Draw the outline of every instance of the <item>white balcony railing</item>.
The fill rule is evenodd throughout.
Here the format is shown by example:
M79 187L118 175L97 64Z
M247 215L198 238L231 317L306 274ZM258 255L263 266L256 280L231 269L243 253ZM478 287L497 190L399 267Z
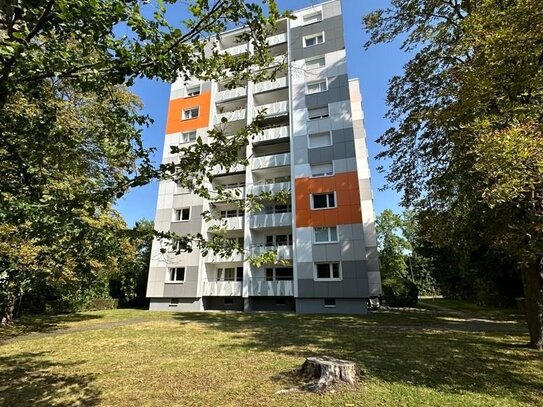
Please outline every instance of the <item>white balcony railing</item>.
M237 110L215 114L214 118L214 122L215 124L219 124L221 123L223 118L227 118L228 122L233 122L239 120L245 120L246 116L246 109L239 109Z
M240 87L238 88L232 89L228 89L217 93L216 96L216 101L219 102L244 97L247 95L247 89L244 87Z
M293 296L293 282L289 280L269 281L265 281L264 279L260 279L252 278L249 282L249 295L254 296Z
M277 260L292 260L293 256L293 250L291 245L276 245L272 246L259 246L251 248L250 252L252 256L257 256L265 253L271 251L277 251Z
M250 222L250 226L252 229L263 228L270 228L279 227L292 226L292 212L284 212L286 213L266 214L255 214L251 216Z
M236 216L238 217L224 218L211 220L209 223L209 227L216 227L223 228L227 230L242 230L244 227L244 216Z
M242 252L234 252L229 256L224 256L210 252L209 252L207 256L203 260L207 263L222 263L239 262L243 262L244 257Z
M204 281L202 296L242 296L242 282L234 281Z
M281 33L273 36L268 37L266 41L268 45L268 46L272 46L287 42L287 37L286 33Z
M224 50L225 52L231 55L238 55L243 53L248 52L248 45L246 42L245 44L241 44L228 48Z
M281 138L289 138L289 126L282 126L280 127L268 128L263 130L261 134L259 134L254 138L253 142L259 142L268 141Z
M279 77L274 80L270 80L262 82L255 83L254 92L255 93L259 93L274 90L283 88L287 87L287 78L285 77Z
M263 184L256 184L252 186L251 191L252 195L257 195L263 192L266 192L277 193L281 191L286 190L290 191L291 189L291 182L279 182L281 183Z
M278 102L255 106L253 109L253 115L257 115L260 111L265 110L264 115L267 116L283 114L288 113L288 101L282 101Z
M260 157L253 158L252 163L252 169L258 169L275 167L284 166L290 165L290 153L282 153L280 154L268 155Z
M220 166L214 166L211 172L215 175L233 173L237 173L245 171L246 167L242 164L238 164L233 167L226 169Z

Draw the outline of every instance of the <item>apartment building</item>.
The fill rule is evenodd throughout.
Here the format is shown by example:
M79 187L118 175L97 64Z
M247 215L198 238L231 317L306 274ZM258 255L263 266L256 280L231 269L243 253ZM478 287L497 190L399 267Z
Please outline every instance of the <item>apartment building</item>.
M156 230L173 231L180 235L199 233L209 237L214 222L205 222L199 214L208 210L218 214L226 228L228 237L243 247L243 251L226 258L211 253L204 256L198 251L179 253L163 249L163 243L157 241L153 244L147 292L151 310L186 311L223 310L255 311L266 310L294 311L300 313L338 313L361 314L367 312L366 299L381 294L381 287L367 149L358 80L348 78L341 1L334 0L295 11L296 20L283 20L268 42L275 64L286 63L276 80L257 83L250 82L236 89L227 89L219 82L178 81L172 84L164 146L163 162L176 161L169 147L189 145L199 136L206 142L208 129L221 124L222 117L228 118L229 130L234 131L250 123L259 111L265 108L265 129L252 140L245 152L250 164L225 170L217 169L210 188L222 187L239 191L242 198L249 193L289 191L288 201L268 201L257 211L242 210L236 203L210 202L169 181L160 182L155 223ZM219 44L221 49L234 55L251 51L251 44L237 42L239 29L222 34ZM256 267L247 258L270 251L277 252L277 262Z

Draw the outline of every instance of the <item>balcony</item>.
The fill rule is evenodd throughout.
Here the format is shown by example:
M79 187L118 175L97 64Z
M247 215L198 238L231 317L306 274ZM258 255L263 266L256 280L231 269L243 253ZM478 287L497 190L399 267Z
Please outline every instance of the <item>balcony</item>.
M253 158L252 163L252 169L255 170L260 169L277 167L290 165L290 153L279 153L281 154L265 155L267 156L257 157Z
M261 134L254 137L253 143L270 141L283 138L289 138L289 126L282 126L280 127L276 127L264 129Z
M240 120L245 120L246 116L246 109L237 109L239 110L235 110L221 113L216 113L214 116L214 124L218 124L222 123L222 119L225 118L229 121L227 122L232 122Z
M242 296L242 282L234 281L204 281L203 287L202 296Z
M277 260L292 260L293 256L293 249L291 245L277 245L273 246L261 246L255 247L251 249L251 256L258 256L270 251L277 251Z
M284 88L286 88L288 84L287 82L287 78L285 77L279 77L274 80L270 80L262 82L255 83L254 92L255 93L260 93L274 90Z
M272 46L284 43L286 43L287 39L287 37L286 33L281 33L267 38L266 43L267 41L268 46Z
M280 183L264 184L259 184L253 185L251 189L253 195L257 195L264 192L270 192L275 194L281 191L286 190L290 191L291 189L291 182L278 182Z
M204 261L206 263L224 263L239 262L243 262L243 257L244 257L242 252L233 252L232 255L228 256L224 256L210 252L209 252L207 256L205 256Z
M293 296L293 282L289 280L269 281L262 279L252 278L249 283L249 296Z
M286 227L292 227L292 212L284 212L286 213L264 214L255 214L251 216L250 223L250 228L254 229L263 228Z
M217 227L222 229L231 230L242 230L244 227L244 216L238 216L236 217L215 219L209 222L209 227Z
M288 101L284 100L286 101L282 101L261 105L255 106L253 109L253 115L256 116L262 109L266 111L262 114L267 117L268 116L279 115L288 113Z
M244 87L241 87L233 89L228 89L217 93L216 96L216 102L222 102L224 101L231 100L239 98L246 97L247 93L247 89Z
M246 168L243 164L238 164L233 167L226 169L220 166L214 166L212 170L212 174L216 176L219 175L230 174L244 172Z
M238 45L228 48L224 49L225 52L231 55L237 55L242 54L248 52L248 44L247 43Z

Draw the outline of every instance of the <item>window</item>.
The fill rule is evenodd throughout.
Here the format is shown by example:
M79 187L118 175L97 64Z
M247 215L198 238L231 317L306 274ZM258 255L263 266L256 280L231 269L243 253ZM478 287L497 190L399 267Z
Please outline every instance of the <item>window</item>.
M185 267L177 267L175 268L169 268L168 271L167 282L172 282L177 283L184 282L185 280Z
M329 110L328 106L321 106L323 107L318 107L308 108L308 119L311 120L321 119L324 118L329 117Z
M308 94L312 94L326 91L328 90L327 85L327 80L325 79L321 79L321 80L309 82L306 85L306 93Z
M226 210L220 211L220 218L228 218L239 217L244 216L244 210L242 209L232 209L230 210Z
M172 298L171 297L169 306L172 307L177 307L177 306L179 303L179 299L177 298Z
M325 58L326 57L323 56L314 58L306 59L305 62L305 68L308 70L312 70L321 68L325 66Z
M337 231L337 227L314 227L314 243L332 243L338 241Z
M304 47L308 47L324 43L325 42L324 33L325 32L322 33L305 36L303 39L303 45Z
M195 96L200 95L201 91L201 86L199 85L195 85L197 86L187 87L186 90L186 97L191 97Z
M322 11L318 11L310 14L308 14L303 17L303 21L304 25L307 25L322 21Z
M277 298L276 301L276 306L285 306L286 304L286 299L284 298Z
M234 304L234 298L230 297L226 297L225 299L224 297L224 305L226 305L230 306Z
M322 133L309 134L308 137L308 147L311 148L316 148L321 147L328 146L332 145L332 137L331 132L320 132Z
M291 268L266 268L266 281L292 281L293 279L293 269Z
M333 162L327 162L329 163L316 164L312 164L310 165L311 171L311 176L314 177L320 177L333 175L334 172L333 167Z
M183 112L183 120L193 119L198 117L199 115L199 107L195 107L193 108L185 109Z
M333 191L332 193L322 194L318 194L312 195L312 209L322 209L335 208L336 206L335 198L335 194Z
M190 220L190 208L182 208L180 209L176 209L175 212L175 221L186 221Z
M243 279L243 267L231 267L229 268L218 268L217 271L217 281L242 281Z
M292 245L292 234L288 234L288 235L284 234L286 235L270 235L266 236L266 246L273 246L288 245Z
M330 298L325 298L324 301L324 307L336 307L336 299Z
M197 133L194 129L194 131L185 132L181 134L181 143L187 143L196 141L197 137Z
M273 205L269 204L271 205L265 205L265 206L264 210L266 214L274 214L291 212L292 210L291 204L277 204Z
M340 280L341 278L340 267L339 263L315 263L315 280Z

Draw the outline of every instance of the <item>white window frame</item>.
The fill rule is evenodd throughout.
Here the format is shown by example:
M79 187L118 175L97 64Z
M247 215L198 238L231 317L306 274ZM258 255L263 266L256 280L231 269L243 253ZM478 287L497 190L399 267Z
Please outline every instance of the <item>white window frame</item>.
M325 105L327 106L316 106L318 107L307 108L307 115L308 121L318 120L326 118L329 118L330 114L330 110L329 105ZM323 108L326 107L327 109L328 114L324 116L321 115L321 116L310 117L310 110Z
M342 271L341 262L337 261L339 262L317 262L313 263L314 275L314 281L341 281L342 279ZM319 278L318 275L317 270L317 266L324 264L325 264L329 266L329 276L331 277L323 278ZM339 277L333 277L333 264L337 264L338 266L338 273Z
M313 174L312 165L313 164L310 164L310 171L311 177L309 178L319 178L333 176L335 175L335 168L334 163L335 162L331 161L332 167L332 172L330 173L331 174L325 173L322 175L319 174L315 175ZM314 164L313 165L319 165L328 164L328 162L324 163Z
M320 93L328 91L328 78L320 78L322 79L315 80L308 82L306 82L306 94L309 95ZM319 89L318 90L310 91L309 87L313 85L319 85ZM324 89L322 89L322 83L324 83Z
M185 90L185 98L193 97L198 96L201 94L201 84L197 84L199 85L189 86L187 86ZM198 89L197 91L194 89Z
M315 133L308 133L307 138L308 149L318 148L330 146L333 144L333 140L332 131L330 130L331 131L326 131ZM324 145L320 146L311 146L311 136L324 135L322 134L328 133L329 135L329 144Z
M310 13L305 14L303 17L303 24L304 26L314 24L320 22L322 22L323 18L323 15L322 10L318 10ZM307 21L309 19L314 17L316 17L316 19Z
M181 208L175 208L174 211L174 222L187 222L191 220L191 218L192 212L191 207L183 207ZM188 219L181 219L182 217L182 211L184 210L187 209L189 210L189 214ZM177 219L177 212L180 211L180 219Z
M188 108L183 110L182 119L185 120L190 120L195 119L199 117L200 110L200 106L193 106L195 107ZM197 110L197 112L196 116L193 116L192 113L195 110ZM190 117L186 114L190 112Z
M193 130L189 131L186 131L181 133L180 142L180 144L185 144L195 142L198 137L198 133L197 130ZM190 137L193 133L194 135L194 140L191 140ZM188 142L185 138L185 136L188 136Z
M322 69L323 68L326 66L326 59L325 55L321 55L321 56L309 58L305 59L304 65L305 63L305 69L308 70ZM310 62L318 61L323 59L324 63L322 66L309 67Z
M170 267L166 269L166 277L165 282L169 284L180 284L185 282L186 281L186 277L187 271L186 267ZM173 270L175 270L175 277L177 277L178 269L182 269L183 271L183 278L182 280L178 280L174 278L172 281L171 277L172 275L171 272Z
M332 192L310 194L310 199L311 209L314 210L323 210L334 209L338 207L337 196L336 192L334 191L330 191ZM314 205L314 198L315 196L326 195L327 197L327 205L329 205L329 200L328 196L330 195L333 194L334 198L334 202L335 206L328 206L324 208L315 208Z
M304 36L303 39L303 48L306 48L316 46L325 43L325 33L323 30L322 32L314 34ZM322 42L315 42L315 44L307 45L307 40L311 40L311 39L320 37L321 35L322 37Z
M338 233L337 226L333 226L331 227L313 227L313 243L316 244L323 244L338 243L339 239ZM316 229L327 229L328 240L324 241L317 241L316 234ZM332 240L332 233L331 229L335 229L335 240Z

